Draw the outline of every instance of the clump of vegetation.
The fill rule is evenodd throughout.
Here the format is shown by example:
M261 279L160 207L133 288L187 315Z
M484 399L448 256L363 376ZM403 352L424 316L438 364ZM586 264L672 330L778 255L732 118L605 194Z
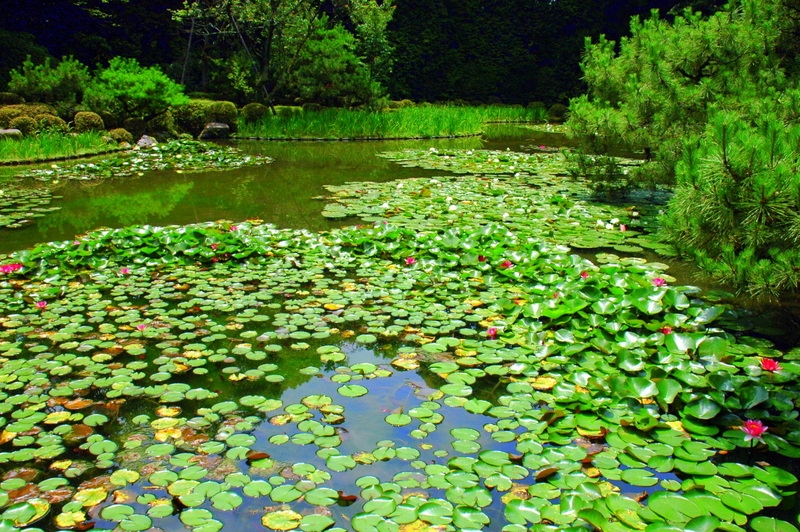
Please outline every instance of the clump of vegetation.
M257 102L253 102L245 105L241 108L241 117L244 122L249 123L257 122L268 116L271 112L267 106Z
M123 128L115 128L108 131L108 135L113 139L119 143L127 143L131 144L133 141L133 136L130 132Z
M101 131L105 130L105 125L101 117L96 113L89 111L82 111L77 113L74 118L74 125L75 131L80 133L93 130L97 131Z
M66 133L69 128L68 124L62 119L60 117L50 114L43 113L38 115L34 118L38 131L52 131Z
M87 67L72 57L64 57L54 65L49 57L40 64L34 64L29 56L20 67L11 71L8 86L10 91L17 94L29 102L43 102L53 104L73 104L81 101L84 90L91 79L91 75Z
M18 129L24 136L28 136L35 132L36 128L36 122L33 118L26 116L19 116L9 121L9 128Z
M110 61L108 66L97 73L87 87L84 96L84 103L95 111L108 111L121 118L136 118L148 121L164 113L171 107L186 103L190 100L183 93L182 87L173 81L156 67L143 67L134 59L115 57Z
M219 122L227 124L235 130L237 126L238 114L236 107L232 102L203 99L192 99L183 104L173 107L171 112L175 120L176 126L183 131L195 137L201 133L206 124L213 122Z
M24 137L18 140L0 142L0 162L28 163L58 159L80 157L105 152L117 147L109 145L105 132L92 131L73 135L65 135L60 132L45 130L33 136Z
M7 128L12 119L22 116L33 118L41 114L49 114L53 115L57 114L55 109L51 106L47 104L37 103L26 103L24 104L17 104L0 107L0 128Z

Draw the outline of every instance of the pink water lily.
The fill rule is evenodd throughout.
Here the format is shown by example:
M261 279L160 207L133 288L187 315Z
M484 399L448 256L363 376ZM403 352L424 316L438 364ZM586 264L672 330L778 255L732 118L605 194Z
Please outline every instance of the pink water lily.
M621 232L623 232L627 231L627 226L624 224L620 224L619 228Z
M216 243L212 243L210 246L212 250L216 251L218 247L218 244Z
M660 287L666 285L666 280L662 278L658 277L655 278L651 280L654 287Z
M10 264L5 264L0 267L0 273L6 274L13 273L22 269L23 265L20 263L12 263Z
M416 264L417 260L413 257L406 257L405 259L406 265L411 265Z
M750 441L754 439L763 441L762 437L769 427L765 426L761 420L746 420L744 424L738 428L745 432L745 441Z
M495 339L496 338L498 333L498 329L495 327L489 327L486 332L487 337L491 339Z
M145 324L139 324L135 327L140 331L144 331L147 327L147 325Z
M120 269L120 274L125 275L127 275L131 273L131 272L130 268L126 267L124 267Z
M771 372L779 371L782 369L780 365L776 360L768 358L761 358L760 363L762 369L766 371Z
M35 302L36 307L43 310L44 309L47 307L47 302L43 300L42 300Z
M587 279L589 277L589 273L585 270L580 273L580 277L583 279Z
M661 328L658 331L665 335L668 335L672 333L673 331L672 327L666 326Z
M230 226L230 231L233 232L237 231L239 226L233 225Z
M509 260L505 260L500 263L500 267L506 269L513 267L513 263Z

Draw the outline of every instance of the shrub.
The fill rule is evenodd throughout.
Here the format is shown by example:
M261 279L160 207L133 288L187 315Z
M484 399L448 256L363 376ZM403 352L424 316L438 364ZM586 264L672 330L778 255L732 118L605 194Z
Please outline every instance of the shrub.
M203 129L206 124L212 121L210 118L210 108L214 101L202 99L194 99L184 104L173 108L172 113L176 124L179 129L196 137Z
M171 111L168 111L146 122L145 127L145 132L154 136L160 141L165 141L174 138L178 135L176 128L175 121Z
M249 103L242 107L241 111L241 115L245 123L250 123L257 122L265 118L270 112L268 107L259 103Z
M133 135L127 130L123 128L114 128L109 131L108 135L117 142L121 143L125 142L131 144L133 143Z
M37 131L55 131L63 133L68 130L68 124L61 118L51 114L38 114L34 119Z
M18 129L25 136L33 134L36 130L36 122L33 118L26 116L19 116L9 121L9 128L14 129Z
M170 107L188 103L189 99L183 93L183 87L170 79L157 67L143 67L134 59L115 57L110 62L108 67L100 71L86 89L84 101L95 111L109 111L122 118L140 118L148 121L167 111Z
M409 99L403 99L398 101L390 101L388 105L393 109L398 109L412 107L415 105L413 101Z
M137 118L129 118L123 121L123 127L131 133L134 139L138 139L145 134L146 128L146 123L143 119Z
M100 131L105 130L105 125L101 117L96 113L87 111L75 113L74 122L74 127L76 132L81 133L94 130Z
M45 104L36 103L32 104L19 104L0 107L0 128L7 128L12 119L22 116L33 118L40 114L50 114L55 115L56 111L52 106Z
M562 104L556 103L551 106L548 110L548 119L553 122L558 123L563 122L566 118L568 112L568 108Z
M112 113L108 111L99 111L97 114L102 118L103 122L108 129L112 129L116 128L121 127L122 121L117 116Z
M229 101L213 101L208 110L209 122L218 122L227 124L234 130L236 125L238 113L235 104Z
M71 57L64 57L55 67L51 65L51 58L46 58L42 64L35 65L29 56L22 65L10 72L9 90L23 97L28 101L52 103L62 102L73 103L80 101L86 86L91 78L88 68L78 61Z
M24 99L19 95L15 93L9 92L0 92L0 106L19 104L23 103Z
M318 112L322 110L323 106L317 103L306 103L301 106L302 111L307 112ZM289 117L293 115L297 110L297 108L287 106L285 107L279 107L277 110L279 116L285 116Z

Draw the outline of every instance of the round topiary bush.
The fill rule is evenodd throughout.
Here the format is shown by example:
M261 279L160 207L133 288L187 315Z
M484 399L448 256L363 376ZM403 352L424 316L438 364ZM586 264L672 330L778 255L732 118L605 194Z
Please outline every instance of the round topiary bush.
M40 114L46 114L57 115L56 110L48 104L35 103L33 104L22 104L8 105L0 108L0 128L8 128L11 120L21 116L25 116L33 118Z
M124 143L133 144L133 135L127 130L123 128L114 128L109 131L108 135L118 143Z
M89 111L82 111L75 114L74 121L74 128L76 132L81 133L91 131L101 131L105 130L105 125L101 117L96 113Z
M0 92L0 106L19 104L23 103L24 99L19 95L15 93L9 92Z
M209 122L218 122L226 124L230 127L232 131L235 131L238 113L234 103L227 101L214 101L209 107L208 112Z
M245 123L252 123L260 121L269 115L270 111L268 107L260 103L254 103L249 103L241 108L241 115Z
M212 100L198 99L192 99L189 103L182 105L173 107L171 111L175 121L176 126L182 131L190 134L194 137L200 134L207 123L211 122L209 110L210 106L214 103Z
M548 111L548 117L551 122L560 123L564 121L568 112L568 108L562 104L556 103L551 106Z
M9 121L9 129L18 129L24 136L28 136L32 134L36 131L36 122L34 119L27 116L19 116Z
M62 133L66 132L68 129L68 124L61 118L57 116L49 114L39 114L34 118L36 125L36 131L52 131Z

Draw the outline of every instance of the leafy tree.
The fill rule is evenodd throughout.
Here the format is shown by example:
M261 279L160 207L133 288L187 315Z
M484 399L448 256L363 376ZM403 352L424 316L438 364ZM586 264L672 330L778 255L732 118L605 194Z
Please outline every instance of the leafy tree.
M11 71L8 86L9 90L20 95L30 102L41 102L53 104L59 103L72 104L80 102L85 88L91 77L87 67L71 57L64 57L55 67L51 63L51 58L47 56L41 64L35 64L29 55L21 66Z
M110 112L120 119L134 118L148 121L166 112L170 107L188 103L189 99L184 95L182 86L174 82L157 67L142 67L135 59L116 57L110 61L108 67L99 71L86 89L84 101L92 110Z

